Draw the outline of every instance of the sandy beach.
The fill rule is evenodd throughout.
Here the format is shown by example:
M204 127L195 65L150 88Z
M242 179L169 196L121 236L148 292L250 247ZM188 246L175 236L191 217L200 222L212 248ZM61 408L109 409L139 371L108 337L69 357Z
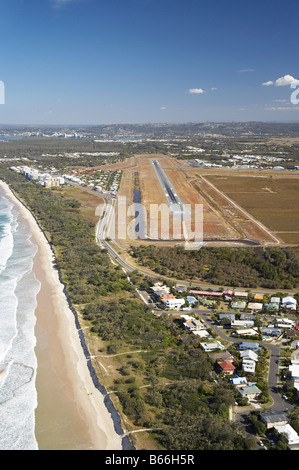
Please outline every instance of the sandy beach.
M122 449L122 441L120 427L116 416L112 409L113 417L107 407L104 395L97 387L90 372L83 348L79 337L74 314L68 304L58 272L53 265L55 260L52 250L46 238L30 212L13 194L6 183L0 182L1 187L9 198L19 209L22 219L29 227L32 234L32 240L39 248L34 260L34 272L41 285L37 298L35 337L37 341L35 349L38 363L36 381L38 405L36 411L36 438L40 450L118 450Z

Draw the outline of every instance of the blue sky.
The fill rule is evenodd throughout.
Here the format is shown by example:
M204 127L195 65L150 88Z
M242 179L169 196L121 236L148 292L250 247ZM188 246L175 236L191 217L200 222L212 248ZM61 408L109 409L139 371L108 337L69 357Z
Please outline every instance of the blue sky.
M222 1L178 0L0 0L0 79L5 85L5 104L0 104L0 124L94 124L168 122L173 123L219 121L299 121L299 103L290 101L291 93L295 96L299 71L298 51L299 37L298 18L299 8L297 0Z

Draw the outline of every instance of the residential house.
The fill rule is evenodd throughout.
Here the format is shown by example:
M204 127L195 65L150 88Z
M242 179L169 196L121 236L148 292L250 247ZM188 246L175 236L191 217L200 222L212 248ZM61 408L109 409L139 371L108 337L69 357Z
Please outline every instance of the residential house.
M225 349L223 345L217 340L212 341L214 342L203 342L198 345L205 351L208 352L214 351L220 349L220 350Z
M292 379L298 381L299 381L299 364L293 364L289 365L288 369L291 374Z
M248 293L244 291L235 291L234 293L234 297L245 298L249 297L248 296Z
M286 434L288 439L288 445L291 450L292 447L298 449L299 443L299 436L297 432L289 425L291 424L285 424L281 425L275 425L274 428L281 434Z
M218 361L227 361L227 360L232 362L234 361L234 357L228 352L230 351L221 351L223 352L215 353L211 354L210 356L213 360Z
M248 398L250 400L257 398L262 392L255 384L250 384L252 385L246 385L238 387L238 389L242 397Z
M192 332L193 334L202 338L205 337L207 338L211 335L207 332L209 331L203 330L193 330Z
M166 299L161 298L162 301L166 309L178 309L182 307L185 303L185 299L170 298L166 298Z
M190 320L184 323L185 330L186 329L190 331L196 331L203 330L205 329L205 325L199 320L193 319L190 322Z
M218 319L220 320L227 319L231 321L234 321L235 319L235 315L234 313L230 313L226 312L228 313L219 313L218 315Z
M254 360L248 359L244 359L242 362L242 368L246 373L250 373L254 374L255 372L256 362Z
M270 302L271 303L275 303L279 305L280 305L281 301L280 297L271 297Z
M291 344L291 346L290 344L291 349L299 349L299 340L294 340Z
M222 297L223 293L222 292L212 291L204 291L190 290L190 294L193 294L201 296L205 296L220 297L218 298Z
M252 350L248 349L240 352L240 356L244 361L244 359L248 359L252 360L256 362L258 361L258 354Z
M248 385L246 377L240 377L236 375L230 379L230 383L237 387Z
M245 329L238 329L233 333L239 336L259 336L259 334L257 330L252 328L249 328Z
M275 426L280 425L284 425L288 423L289 421L289 417L287 413L283 411L276 411L272 412L265 412L260 414L260 418L262 422L266 425L267 429L269 429Z
M235 366L233 365L231 361L220 361L222 362L217 362L218 367L221 373L224 373L224 375L233 375L235 370Z
M288 309L289 310L296 310L297 304L297 303L296 299L290 296L288 296L282 299L282 307L284 307Z
M234 301L232 302L231 303L231 308L233 309L244 310L246 307L246 301Z
M293 330L286 330L284 334L287 339L289 339L299 337L299 331Z
M297 349L295 350L291 353L291 364L299 364L299 349Z
M256 317L254 314L247 313L244 313L240 314L240 320L251 320L255 321Z
M264 295L262 294L254 294L253 297L254 300L259 301L263 301L264 297Z
M239 343L238 347L240 351L249 349L250 350L254 350L254 351L262 349L261 348L259 344L259 343L254 342L250 342L244 341Z
M249 328L254 326L254 320L233 320L231 323L231 327L235 328L242 327L247 327Z
M196 304L197 302L198 304L198 300L195 297L191 296L187 296L187 300L190 306L192 306Z
M232 297L233 295L233 291L231 290L225 290L223 293L224 296Z
M260 329L260 333L265 336L269 336L278 337L281 335L281 329L277 328L265 327L261 327Z
M247 306L248 309L253 311L255 312L262 311L263 309L263 305L262 303L250 302L249 302Z
M263 307L265 311L272 310L276 312L280 311L279 310L279 305L280 304L272 302L274 303L269 303L264 305Z
M292 320L287 318L279 318L281 319L277 319L275 323L275 327L287 329L291 329L294 328L295 324L295 321Z
M178 293L183 293L187 292L188 288L185 286L180 285L176 285L175 288Z

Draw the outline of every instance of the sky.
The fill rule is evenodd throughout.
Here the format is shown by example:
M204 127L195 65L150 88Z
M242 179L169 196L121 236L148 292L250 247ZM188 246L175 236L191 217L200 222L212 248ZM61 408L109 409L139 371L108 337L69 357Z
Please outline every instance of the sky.
M202 0L0 0L0 123L20 125L92 125L128 123L167 123L253 121L299 122L299 63L298 58L299 32L298 21L299 5L297 0L232 0L225 2L221 0L208 1Z

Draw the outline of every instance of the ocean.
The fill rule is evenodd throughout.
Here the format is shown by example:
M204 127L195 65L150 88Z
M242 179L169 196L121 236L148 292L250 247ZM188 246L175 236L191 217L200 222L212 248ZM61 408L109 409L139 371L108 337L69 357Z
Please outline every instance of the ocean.
M36 376L37 362L35 351L36 342L35 333L35 322L36 296L40 289L40 283L36 278L32 270L34 257L39 247L30 241L31 234L28 227L23 223L18 209L6 196L0 187L0 450L37 450L38 446L35 436L35 410L37 406Z

